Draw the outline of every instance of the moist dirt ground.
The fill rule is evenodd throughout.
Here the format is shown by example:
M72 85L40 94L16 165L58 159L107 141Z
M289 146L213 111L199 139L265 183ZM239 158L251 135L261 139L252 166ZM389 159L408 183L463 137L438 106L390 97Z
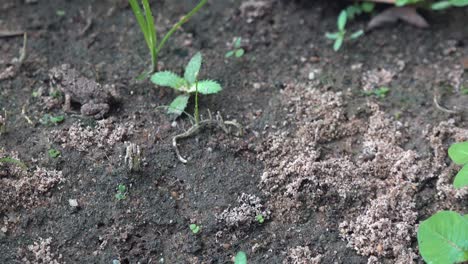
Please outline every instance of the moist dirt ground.
M458 168L449 161L446 152L452 142L468 140L467 103L468 32L466 26L467 9L456 9L437 13L421 11L431 26L427 30L400 23L386 26L369 32L356 41L346 42L340 52L334 52L324 33L336 30L336 17L347 1L212 1L169 40L161 55L159 68L180 73L190 57L198 51L203 52L204 62L200 78L218 80L224 88L220 94L200 97L201 114L207 119L208 111L222 115L225 120L236 119L246 130L242 138L228 135L217 129L205 129L195 136L178 141L181 154L188 159L187 165L179 162L172 146L172 137L188 129L191 121L186 117L173 119L157 106L168 105L176 95L174 91L135 79L150 63L145 43L127 1L1 0L0 5L0 31L24 31L28 33L26 58L20 66L16 63L23 41L23 35L0 37L0 157L16 158L26 165L26 169L11 163L0 163L0 263L139 263L230 263L238 251L246 251L250 263L422 263L417 247L416 232L418 223L440 209L467 213L467 190L454 190L451 184ZM97 120L80 114L80 105L72 105L72 112L63 111L63 95L53 91L49 70L68 63L84 76L103 84L114 85L119 95L104 120ZM158 31L164 32L194 5L197 1L151 1ZM141 148L142 165L140 171L130 171L125 161L126 148L131 142ZM235 37L241 37L245 55L240 58L224 58ZM350 32L365 27L369 17L363 16L347 24ZM128 187L124 199L116 199L118 184ZM372 94L383 86L390 91L381 97ZM188 227L195 223L202 229L195 235ZM61 123L50 122L51 117L65 117ZM52 148L61 152L57 158L48 153Z

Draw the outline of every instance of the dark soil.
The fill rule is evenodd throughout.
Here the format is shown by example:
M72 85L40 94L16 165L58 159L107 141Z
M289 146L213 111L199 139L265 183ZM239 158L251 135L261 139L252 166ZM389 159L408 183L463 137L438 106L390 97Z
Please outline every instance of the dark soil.
M424 157L432 155L432 151L421 131L452 118L459 128L466 128L466 104L468 97L451 90L449 73L468 53L467 8L440 13L423 13L432 26L425 30L398 23L370 32L355 42L347 42L340 52L333 52L331 43L324 37L325 32L335 30L336 18L345 1L275 1L257 17L250 17L240 11L241 1L212 1L171 39L160 57L160 68L179 72L195 52L202 51L205 63L200 77L218 80L225 88L220 94L200 97L201 112L206 116L207 111L218 112L226 119L234 119L243 124L246 132L243 137L234 137L216 129L208 129L197 135L179 142L181 153L190 160L187 164L179 162L172 147L172 137L191 126L187 118L172 119L156 106L169 104L176 94L172 90L155 86L148 81L137 82L133 79L144 70L149 62L148 51L126 0L79 1L40 0L32 4L14 0L3 0L0 4L0 30L26 30L28 34L27 58L11 77L0 80L0 115L6 118L5 132L0 135L0 149L26 163L31 174L36 167L61 171L63 180L43 192L19 193L33 202L9 201L6 208L0 207L0 263L112 263L115 259L123 263L231 263L233 257L240 249L248 253L249 263L314 263L311 258L321 255L320 263L367 263L369 257L360 255L341 237L338 226L353 210L347 207L365 202L334 203L335 196L323 196L316 206L303 197L300 206L291 211L289 217L279 216L278 211L289 211L271 203L280 194L267 191L259 182L267 164L259 158L267 146L268 137L282 131L295 132L298 125L293 122L284 95L287 85L315 83L314 87L331 92L344 91L346 117L370 117L368 102L379 104L380 110L406 124L408 141L401 146L406 150L414 150ZM49 90L49 69L67 62L86 76L103 84L115 84L120 94L119 102L113 105L107 118L115 125L125 127L128 131L114 142L98 146L96 142L82 151L76 145L63 146L61 137L68 137L69 128L79 121L82 127L97 127L96 121L79 115L79 105L69 114L59 107L46 109L43 96L33 96L33 92ZM457 209L466 212L466 199L449 206L439 205L435 197L437 174L420 184L415 200L419 222L440 209ZM261 201L258 205L265 213L266 222L240 221L232 225L222 217L222 211L240 206L242 193L254 196ZM152 5L160 32L164 32L194 5L197 1L154 1ZM387 85L392 90L384 99L363 96L363 73L378 69L390 69L396 74ZM8 68L12 59L18 56L22 43L22 36L0 38L0 74ZM144 165L140 172L129 172L124 162L126 141L138 144L142 149ZM323 159L340 156L346 140L336 139L323 144ZM224 57L233 38L238 36L244 39L245 55L240 59ZM437 109L433 103L434 93L441 93L440 103L445 107L462 109L462 114L450 114ZM45 125L38 122L45 114L65 116L64 122L57 125ZM118 201L115 196L118 184L125 184L129 190L126 199ZM292 248L307 247L311 252L294 260ZM27 248L41 239L53 238L41 250ZM348 25L353 30L363 27L369 17L362 17ZM394 263L395 255L377 256L382 263ZM51 148L61 150L60 158L51 158L47 152ZM201 233L193 234L188 227L193 223L201 225ZM70 198L78 200L78 209L69 205ZM466 73L459 87L468 87ZM91 16L92 27L82 32ZM417 254L416 239L412 236L412 247ZM454 139L445 139L443 143L447 148Z

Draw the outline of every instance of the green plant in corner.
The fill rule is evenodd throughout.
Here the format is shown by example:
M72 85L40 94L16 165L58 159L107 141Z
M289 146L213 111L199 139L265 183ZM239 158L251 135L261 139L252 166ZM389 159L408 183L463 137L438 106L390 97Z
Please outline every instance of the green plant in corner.
M220 84L212 80L208 80L198 81L198 76L202 63L202 56L200 52L197 52L191 59L185 69L184 77L179 76L175 73L168 71L157 72L151 76L151 81L157 85L169 87L183 94L176 97L172 102L168 108L168 113L178 116L184 112L191 94L196 94L196 102L195 106L198 110L198 101L197 94L200 93L205 95L217 93L223 89ZM195 114L195 119L198 119L197 114Z
M456 174L454 181L454 187L459 188L468 187L468 141L465 142L455 143L450 146L448 150L448 154L451 159L455 164L463 166L461 170Z
M337 25L338 31L333 33L326 32L326 38L333 40L334 40L334 44L333 47L334 51L338 51L341 47L346 38L346 29L345 29L348 18L348 15L346 10L342 10L339 15L337 21ZM358 38L364 34L364 30L358 30L350 35L348 39L353 40Z
M247 264L247 254L245 252L241 251L239 251L236 255L234 259L234 264Z
M183 17L176 23L172 27L163 37L161 41L158 41L157 35L157 31L155 25L153 16L148 0L142 0L143 10L141 8L137 1L138 0L129 0L130 4L139 26L144 36L144 38L150 52L151 58L151 67L149 71L144 73L136 78L140 80L145 79L151 74L157 71L157 66L159 53L173 33L178 29L185 23L206 4L208 0L201 0L188 14Z
M239 58L241 57L245 54L245 50L241 47L242 38L241 37L237 37L234 41L232 45L233 45L233 49L227 52L225 55L226 58L231 58L229 57L236 56L234 57Z
M127 189L126 185L122 184L119 184L117 187L117 191L115 195L115 198L120 201L126 199L127 195Z

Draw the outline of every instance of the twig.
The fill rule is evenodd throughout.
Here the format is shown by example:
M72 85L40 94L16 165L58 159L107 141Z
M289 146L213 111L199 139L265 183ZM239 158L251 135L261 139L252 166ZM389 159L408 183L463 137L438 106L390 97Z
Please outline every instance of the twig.
M447 109L447 108L441 106L438 101L438 97L435 92L434 94L433 101L437 109L438 109L443 112L451 114L458 114L459 112L459 111Z
M24 31L19 31L21 30L16 31L2 30L0 30L0 38L7 37L11 37L18 36L24 34Z
M234 121L224 121L219 113L216 115L216 119L213 119L210 111L208 111L209 119L202 120L197 124L192 125L190 129L183 133L174 136L172 140L172 144L175 150L178 159L183 163L187 163L187 160L181 155L177 145L177 140L190 137L198 133L203 128L212 126L221 128L225 134L231 133L227 126L231 126L236 127L238 131L237 135L242 137L243 133L243 128L238 122Z
M26 114L26 105L23 105L22 110L22 115L30 125L34 125L34 124L31 120Z

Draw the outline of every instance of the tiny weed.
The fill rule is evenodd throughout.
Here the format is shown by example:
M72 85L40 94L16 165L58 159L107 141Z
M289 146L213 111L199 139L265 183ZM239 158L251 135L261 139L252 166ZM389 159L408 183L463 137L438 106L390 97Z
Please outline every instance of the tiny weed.
M350 20L352 20L357 16L362 14L363 13L372 13L375 7L375 3L371 2L364 2L360 4L358 3L356 3L347 7L345 10L347 14L347 18Z
M239 251L236 255L234 260L234 264L247 264L247 254L245 252L241 251Z
M381 99L385 98L390 91L391 90L387 87L380 87L380 88L370 91L364 91L364 95L368 96L372 96L373 95L380 99Z
M189 227L193 234L197 234L201 231L201 227L196 224L190 224Z
M414 4L420 4L424 6L428 6L430 9L435 10L442 10L453 7L463 7L468 6L468 0L452 0L438 1L434 3L430 3L429 1L423 0L396 0L395 5L398 6L402 6Z
M452 144L448 150L448 154L451 159L455 164L463 166L461 170L459 171L455 177L454 183L454 187L457 188L462 188L468 186L468 141L465 142L457 143Z
M326 32L326 38L333 40L334 40L334 44L333 47L334 51L338 51L341 47L342 46L346 36L346 29L345 29L348 18L348 14L346 10L342 10L339 15L337 21L337 25L338 31L333 33ZM358 30L350 35L348 39L353 40L358 38L364 34L364 30Z
M56 10L56 15L60 17L62 17L66 15L66 12L63 10Z
M260 214L255 217L255 218L258 223L263 224L265 220L263 215L261 214Z
M120 201L126 199L127 195L127 189L126 185L123 184L119 184L117 188L117 193L115 194L115 198Z
M54 158L56 158L60 156L61 154L62 153L58 150L54 149L49 149L48 152L49 157Z
M0 164L5 163L13 164L18 166L24 170L28 169L27 168L27 167L24 163L19 160L9 157L2 157L4 158L0 158Z
M151 67L149 71L144 73L136 78L140 80L145 79L151 74L157 71L157 62L159 54L164 45L174 32L178 29L185 23L206 4L208 0L201 0L195 8L191 10L188 14L181 18L164 36L161 41L158 42L158 40L153 16L148 0L142 0L144 14L140 6L137 2L137 0L129 0L130 4L143 35L151 55Z
M151 76L151 81L160 86L164 86L172 88L182 93L173 100L168 109L168 114L174 114L177 116L181 115L184 111L188 103L191 94L195 94L199 93L207 95L217 93L222 90L221 85L215 81L209 80L198 81L198 76L202 63L202 54L199 52L194 55L186 66L183 78L172 72L166 71L158 72ZM198 108L198 101L194 107ZM195 119L198 118L196 112Z
M65 117L61 115L57 116L52 116L48 114L46 114L38 121L43 125L49 126L53 125L56 125L64 121Z
M239 58L241 57L245 54L245 50L242 48L241 47L241 43L242 39L243 38L239 37L235 39L233 43L233 49L227 52L225 55L226 58L231 58L229 57L236 56L234 57Z

